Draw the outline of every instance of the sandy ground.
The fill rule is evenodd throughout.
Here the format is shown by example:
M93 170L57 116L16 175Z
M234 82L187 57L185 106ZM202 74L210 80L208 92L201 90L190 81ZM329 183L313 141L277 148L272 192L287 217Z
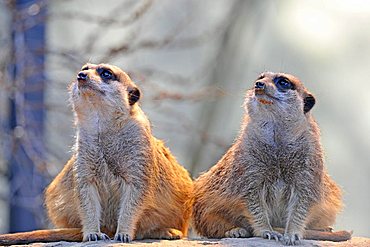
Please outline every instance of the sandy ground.
M218 246L238 247L241 246L256 247L265 246L270 247L279 246L283 246L281 243L270 240L266 240L259 238L237 239L226 238L219 240L205 239L185 240L154 240L134 241L130 244L126 244L111 242L106 242L100 241L96 242L80 243L56 242L52 243L36 243L29 246L36 247L68 247L72 246L83 247L87 246L91 247L110 246L153 246L151 247L157 246L174 247L179 246L184 247L189 246L211 246L209 247ZM337 242L321 241L316 241L306 240L302 241L301 246L312 246L319 247L323 246L327 247L332 246L341 247L366 246L370 247L370 238L354 237L350 241L335 243Z

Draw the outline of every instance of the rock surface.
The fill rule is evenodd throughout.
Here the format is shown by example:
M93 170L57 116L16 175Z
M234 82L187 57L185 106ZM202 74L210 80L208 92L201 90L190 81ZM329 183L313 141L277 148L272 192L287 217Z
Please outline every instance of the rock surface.
M74 246L81 247L89 246L89 247L112 246L128 246L132 247L137 246L156 246L175 247L179 246L183 247L192 246L211 246L209 247L218 246L237 247L241 246L256 247L265 246L269 247L279 246L283 246L281 243L270 240L260 239L262 238L258 238L236 239L226 238L221 240L205 239L194 239L190 240L186 239L182 240L153 240L133 241L132 243L128 244L117 243L112 241L110 242L99 241L97 242L75 243L64 242L42 243L35 243L28 246L39 247L70 247ZM339 247L370 246L370 238L354 237L350 241L342 242L319 241L307 240L302 241L300 246L304 246L327 247L332 246Z

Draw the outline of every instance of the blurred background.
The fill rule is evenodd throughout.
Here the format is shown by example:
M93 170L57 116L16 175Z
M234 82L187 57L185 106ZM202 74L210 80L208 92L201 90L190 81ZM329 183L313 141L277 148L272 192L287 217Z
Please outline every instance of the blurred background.
M49 226L43 211L43 190L70 157L74 138L73 116L69 105L67 87L84 63L112 63L126 70L143 91L142 107L151 120L156 137L163 139L178 159L191 173L194 178L217 162L232 143L238 132L243 113L242 104L245 90L253 86L253 82L260 72L267 70L291 73L299 77L318 100L312 112L321 126L323 146L326 152L326 164L330 174L344 190L345 209L338 219L335 228L354 230L354 235L370 237L370 81L367 75L370 70L370 1L363 0L286 0L282 1L212 0L128 0L124 1L72 0L39 1L35 0L1 0L0 6L0 232L25 231Z

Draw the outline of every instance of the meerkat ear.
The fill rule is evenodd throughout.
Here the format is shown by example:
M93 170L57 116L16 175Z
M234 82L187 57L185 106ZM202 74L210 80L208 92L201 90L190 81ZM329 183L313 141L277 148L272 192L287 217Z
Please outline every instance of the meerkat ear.
M310 111L315 104L316 101L313 95L311 94L307 94L304 99L304 113L306 113Z
M141 93L139 89L137 87L133 87L128 90L128 96L129 104L132 105L136 103L140 98Z

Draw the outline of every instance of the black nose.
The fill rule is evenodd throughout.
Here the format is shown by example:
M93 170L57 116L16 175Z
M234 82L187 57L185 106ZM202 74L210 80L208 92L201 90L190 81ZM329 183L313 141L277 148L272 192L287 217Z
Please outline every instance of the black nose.
M255 84L255 88L258 89L264 89L265 87L265 83L260 81L257 81Z
M87 78L87 74L84 72L80 72L79 74L78 72L77 79L80 80L86 80Z

